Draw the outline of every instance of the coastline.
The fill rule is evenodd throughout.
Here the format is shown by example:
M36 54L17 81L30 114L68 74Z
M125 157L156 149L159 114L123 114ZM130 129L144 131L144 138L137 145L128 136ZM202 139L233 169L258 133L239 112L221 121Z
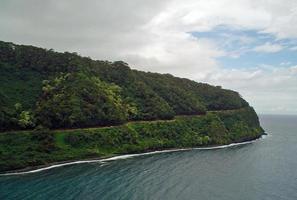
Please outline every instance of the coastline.
M211 150L222 149L231 147L244 145L253 143L261 139L263 139L268 135L264 133L264 134L257 138L250 140L242 142L235 143L231 143L226 145L211 146L201 147L186 148L174 149L168 149L153 151L146 152L142 153L130 154L117 155L104 158L91 159L85 160L80 160L68 161L52 163L45 165L38 166L34 167L29 167L22 169L18 170L14 170L6 173L0 173L0 177L1 176L22 175L41 172L42 171L49 170L55 168L71 165L87 163L92 163L99 162L103 163L105 162L118 160L125 159L142 156L149 155L165 153L184 151L199 150Z

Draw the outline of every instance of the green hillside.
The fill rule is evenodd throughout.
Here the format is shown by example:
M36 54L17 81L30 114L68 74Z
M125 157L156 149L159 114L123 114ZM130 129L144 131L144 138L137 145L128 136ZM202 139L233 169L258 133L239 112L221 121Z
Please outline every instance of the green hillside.
M176 115L185 115L204 114L209 110L224 110L237 109L249 106L247 102L236 92L202 83L197 83L188 79L178 78L168 74L146 73L130 69L128 65L121 61L113 62L93 60L73 53L60 53L32 46L16 45L12 43L0 42L0 125L2 131L9 130L30 129L40 125L49 128L73 128L106 125L122 124L127 121L134 120L172 119Z
M175 77L169 74L150 73L133 70L124 62L120 61L115 62L99 61L67 52L61 53L31 46L18 45L0 41L0 172L21 169L25 169L57 162L90 158L107 157L120 154L143 152L164 149L219 145L252 140L260 137L264 132L260 125L256 112L237 92L202 83L198 83L187 79Z
M0 172L26 168L31 170L31 167L50 164L55 162L59 162L92 158L100 158L123 154L145 152L165 149L220 145L251 140L258 138L264 133L259 125L258 120L253 110L249 108L244 108L239 110L229 111L210 112L206 115L186 116L180 116L170 120L163 120L132 122L117 126L97 128L90 128L48 131L44 130L24 131L8 132L0 134Z

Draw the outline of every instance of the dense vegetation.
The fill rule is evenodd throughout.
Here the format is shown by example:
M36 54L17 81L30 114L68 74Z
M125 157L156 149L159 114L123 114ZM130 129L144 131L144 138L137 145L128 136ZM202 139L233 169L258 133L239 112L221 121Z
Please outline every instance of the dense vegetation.
M175 115L185 115L204 114L209 110L222 110L237 109L249 106L247 102L236 92L205 84L196 82L186 79L178 78L168 74L146 73L130 69L128 65L121 61L114 62L98 61L69 52L61 53L31 46L19 45L0 41L0 131L11 130L30 129L40 126L48 128L72 128L102 125L110 125L121 124L127 121L134 120L172 119Z
M260 137L263 131L260 127L254 110L249 108L245 108L234 111L211 112L205 115L191 116L181 116L171 120L163 120L140 122L130 122L123 125L110 127L77 129L69 130L57 130L55 131L43 130L8 132L0 134L0 172L45 164L59 161L83 159L94 157L104 157L127 153L133 153L172 148L196 147L208 145L228 144L232 142L237 142L254 139Z
M252 107L236 92L219 87L175 77L169 74L163 74L144 72L130 69L128 65L121 61L111 62L93 60L70 52L61 53L31 46L19 45L0 41L0 132L0 171L4 171L40 165L55 162L80 159L91 157L103 157L117 154L141 152L169 148L194 147L200 146L226 144L254 139L259 137L263 132L256 114Z

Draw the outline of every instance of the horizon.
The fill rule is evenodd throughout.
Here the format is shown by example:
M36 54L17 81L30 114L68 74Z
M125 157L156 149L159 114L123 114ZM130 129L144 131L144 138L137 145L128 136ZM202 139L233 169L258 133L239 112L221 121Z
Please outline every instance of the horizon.
M268 3L264 1L255 2L248 0L233 1L227 0L219 1L199 1L189 0L181 2L174 0L143 2L145 1L128 0L124 2L104 1L91 1L87 3L80 1L52 1L42 2L35 0L30 0L25 2L4 0L0 4L0 24L2 28L0 35L0 40L9 41L16 43L37 46L58 51L76 52L83 56L87 56L93 59L114 61L121 60L128 63L132 69L162 73L169 73L176 76L223 87L239 92L259 114L297 115L297 31L294 27L297 17L297 2L292 0L272 1Z
M262 115L270 115L283 116L297 116L297 114L286 114L272 113L256 113L261 116Z

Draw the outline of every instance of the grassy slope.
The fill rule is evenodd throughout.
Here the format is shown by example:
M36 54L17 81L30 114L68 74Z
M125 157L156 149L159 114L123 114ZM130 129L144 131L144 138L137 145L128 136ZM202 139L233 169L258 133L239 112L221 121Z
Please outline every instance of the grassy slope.
M257 138L264 133L257 120L256 114L252 108L245 108L243 109L229 111L211 112L206 115L198 116L181 116L177 117L173 120L166 120L135 122L130 122L124 125L119 126L96 128L91 128L67 130L57 130L44 133L29 131L8 132L0 134L0 172L47 164L49 163L98 157L106 157L121 154L141 152L164 149L226 144L234 142L238 142Z

